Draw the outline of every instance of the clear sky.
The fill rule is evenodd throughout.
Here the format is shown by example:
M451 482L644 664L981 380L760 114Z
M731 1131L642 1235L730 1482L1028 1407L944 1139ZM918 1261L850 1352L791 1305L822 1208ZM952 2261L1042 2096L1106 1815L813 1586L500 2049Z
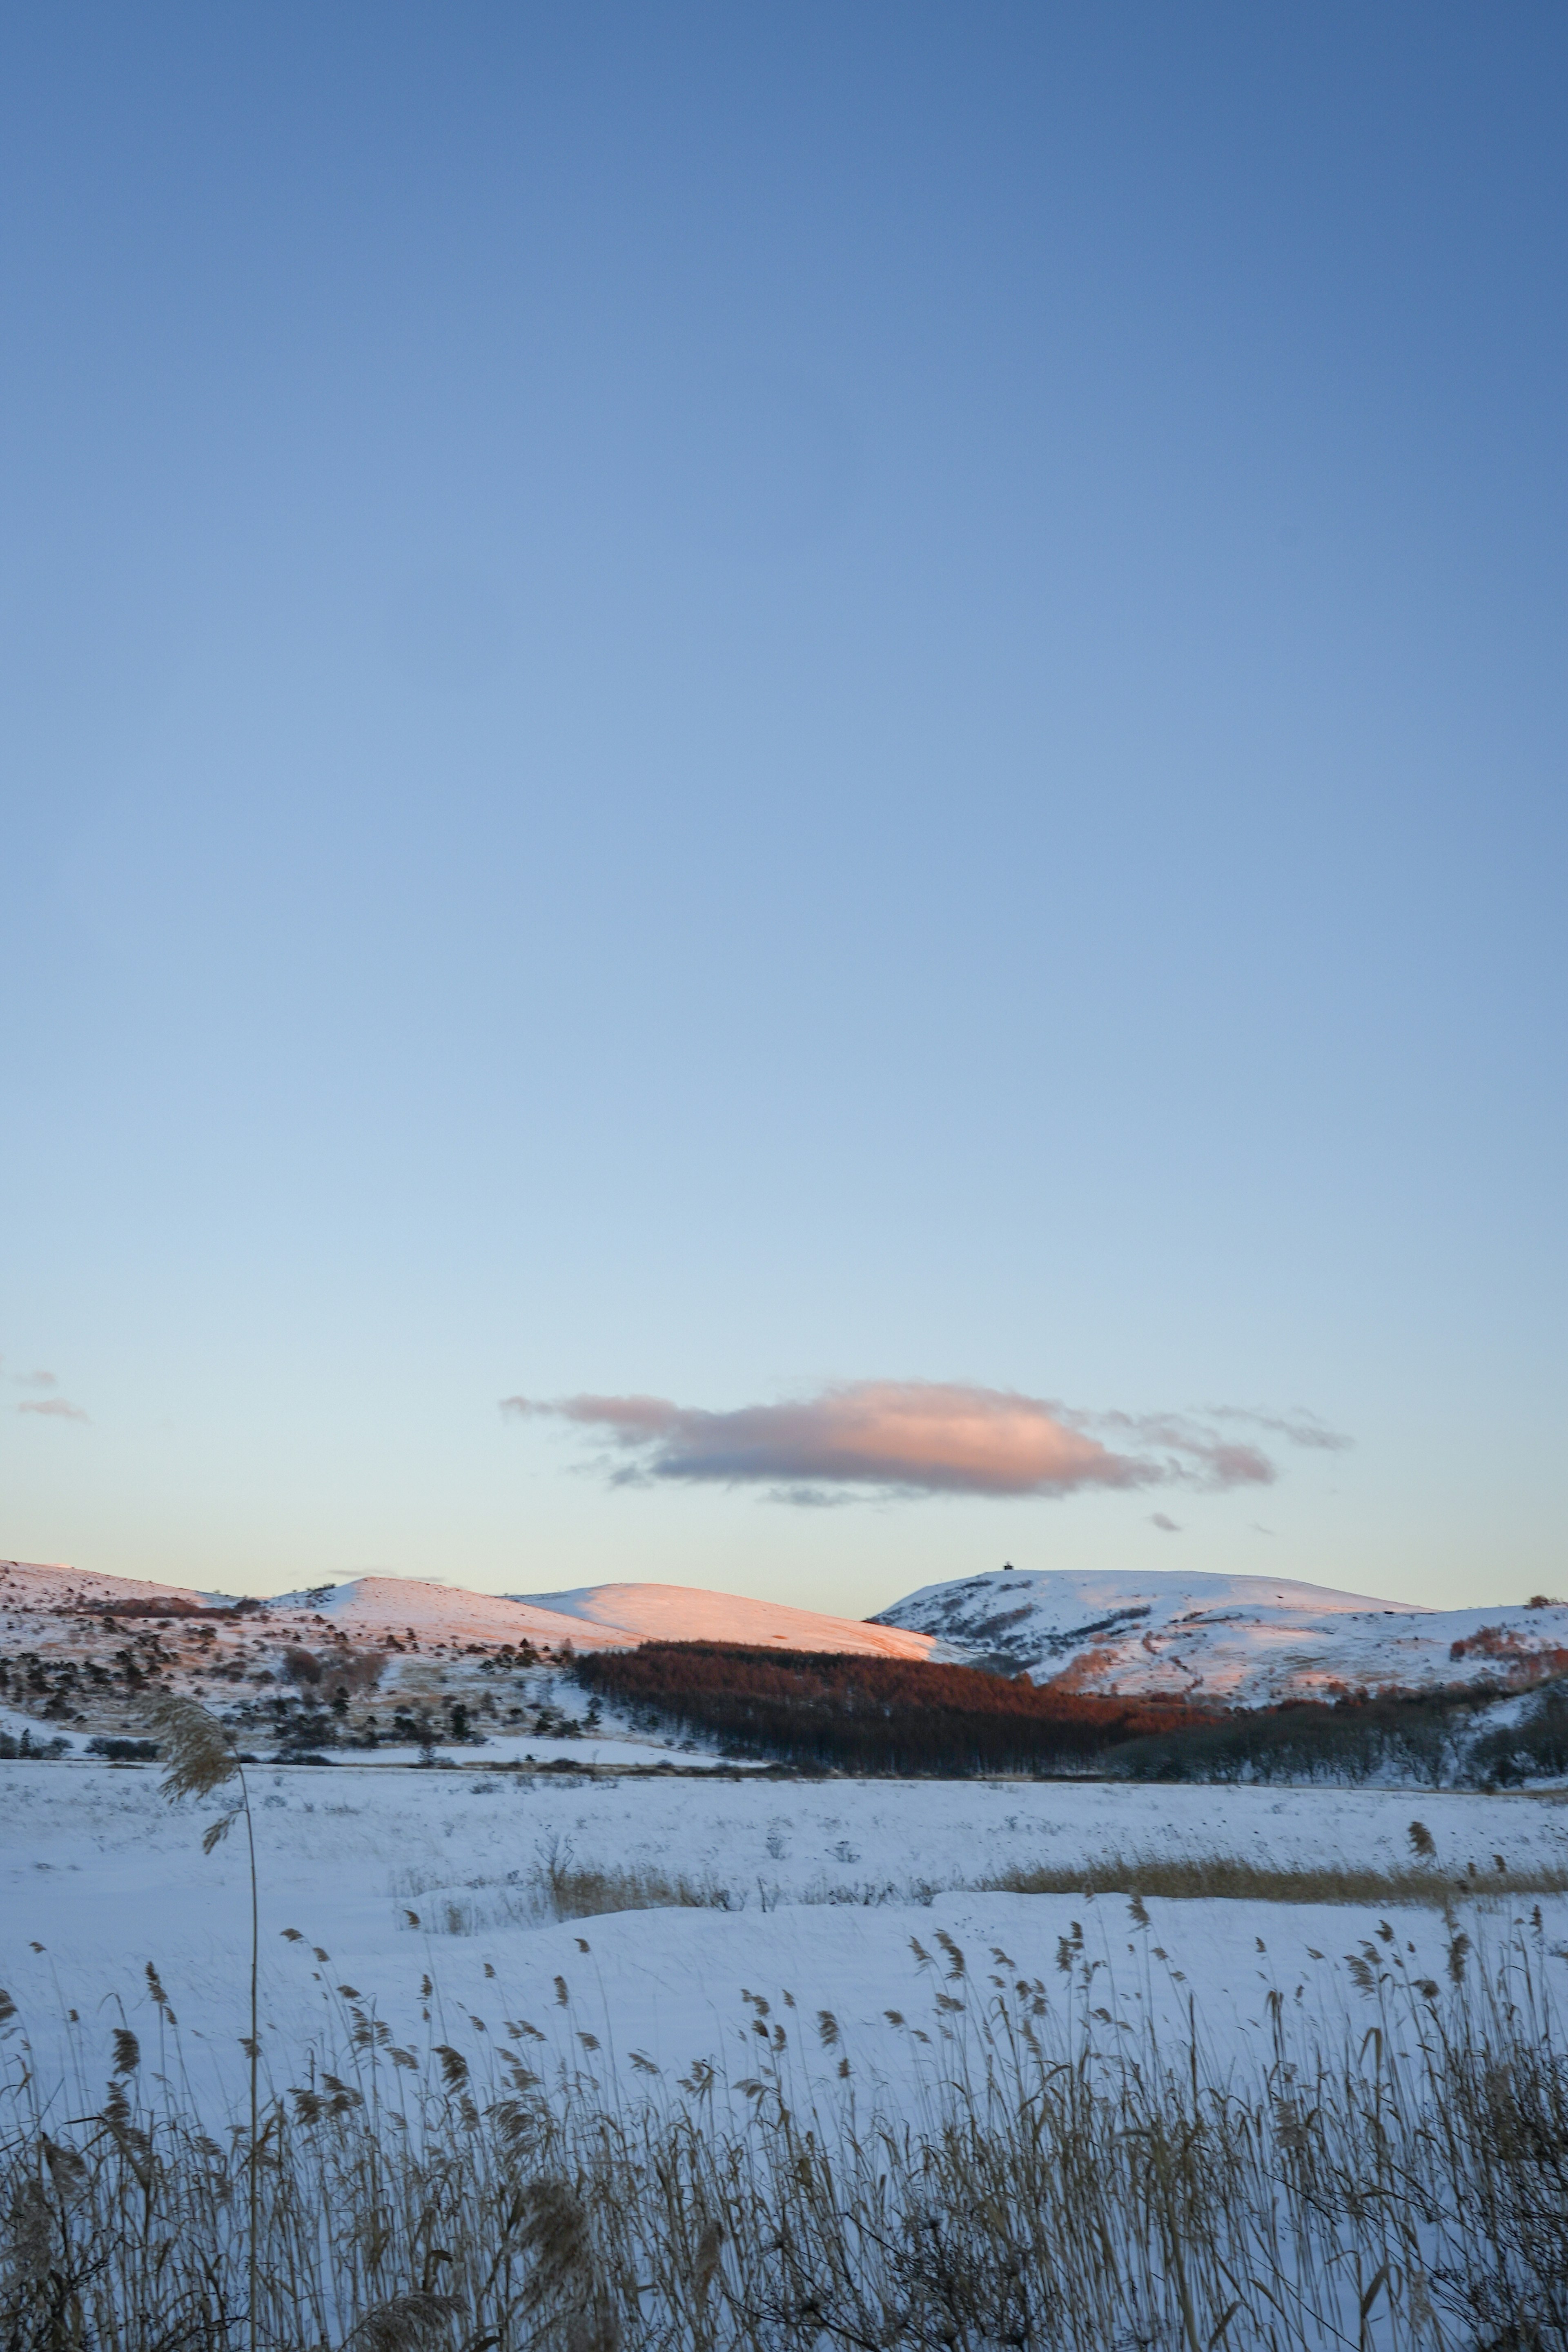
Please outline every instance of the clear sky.
M1256 1570L1457 1606L1564 1590L1564 703L1568 17L1560 5L54 5L0 22L0 1553L257 1591L376 1569L513 1591L651 1576L863 1614L933 1579L998 1566Z

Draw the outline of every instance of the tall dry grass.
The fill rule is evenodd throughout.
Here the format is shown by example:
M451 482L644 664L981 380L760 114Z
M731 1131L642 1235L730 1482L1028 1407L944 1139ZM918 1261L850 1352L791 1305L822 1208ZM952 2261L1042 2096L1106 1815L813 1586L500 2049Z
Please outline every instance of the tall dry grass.
M1110 1854L1067 1864L1030 1864L1016 1865L977 1882L981 1890L1034 1895L1116 1894L1163 1900L1219 1899L1294 1905L1324 1904L1384 1908L1414 1906L1447 1910L1458 1899L1524 1900L1568 1893L1568 1869L1555 1864L1512 1868L1500 1858L1486 1871L1471 1865L1460 1875L1423 1862L1404 1868L1332 1864L1288 1865L1229 1855Z
M504 1876L479 1875L457 1887L446 1877L421 1869L398 1872L393 1888L400 1899L400 1924L422 1933L470 1937L496 1927L531 1927L635 1910L743 1907L731 1890L711 1876L698 1877L647 1861L624 1864L577 1862L571 1838L554 1834L540 1841L532 1866Z
M1410 1831L1414 1859L1408 1865L1295 1864L1236 1854L1105 1853L1064 1863L1029 1861L976 1878L818 1879L788 1893L760 1879L750 1888L662 1867L652 1862L613 1864L577 1861L572 1839L556 1834L539 1842L531 1868L470 1879L460 1887L428 1871L405 1871L394 1884L404 1903L402 1920L421 1932L468 1937L500 1927L531 1927L637 1909L702 1907L743 1911L752 1901L764 1913L784 1906L873 1908L928 1906L941 1892L997 1892L1037 1895L1115 1895L1165 1900L1237 1900L1281 1906L1331 1905L1382 1911L1413 1906L1447 1911L1458 1903L1482 1900L1490 1907L1568 1893L1568 1867L1553 1864L1511 1866L1501 1854L1460 1867L1441 1862L1429 1832L1417 1822Z
M146 2087L135 2037L120 2029L108 2093L64 2112L47 2099L13 2013L0 2154L0 2341L8 2352L237 2352L243 2343L363 2352L822 2352L822 2348L1068 2347L1079 2352L1211 2352L1355 2346L1363 2352L1543 2352L1568 2345L1568 2069L1544 1980L1554 1958L1538 1920L1522 1921L1484 1972L1457 1928L1441 1980L1405 1979L1394 1935L1369 1934L1352 1969L1360 2011L1331 2046L1270 1994L1271 2049L1255 2063L1207 2052L1199 2028L1166 2045L1075 1930L1048 1980L1023 1976L1001 1949L979 1962L940 1931L915 1952L926 1977L921 2012L890 2011L910 2062L896 2090L879 2091L835 2015L748 1996L754 2073L729 2082L700 2060L672 2084L635 2056L637 2096L555 2056L530 2028L479 2063L447 2041L406 2051L358 1996L345 2011L342 2055L267 2099L253 2165L247 2121L204 2118L168 2057ZM1127 1927L1148 1972L1162 1959L1136 1896ZM259 2182L254 2237L247 2227L250 2180Z

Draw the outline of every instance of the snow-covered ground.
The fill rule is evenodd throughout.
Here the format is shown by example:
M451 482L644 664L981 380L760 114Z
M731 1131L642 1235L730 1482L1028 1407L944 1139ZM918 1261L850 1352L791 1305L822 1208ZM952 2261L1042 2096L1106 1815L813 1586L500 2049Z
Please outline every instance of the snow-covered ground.
M547 1737L531 1733L488 1734L479 1748L437 1744L430 1759L435 1768L476 1770L498 1765L552 1769L566 1765L594 1772L657 1769L685 1771L766 1772L767 1764L745 1759L728 1759L688 1743L678 1748L618 1734ZM425 1764L423 1748L385 1741L368 1756L352 1750L330 1761L348 1763L355 1769L374 1771L390 1767Z
M935 1994L984 2004L997 1974L1037 1979L1056 1998L1058 1941L1081 1925L1089 1958L1102 1959L1107 2033L1153 2019L1173 2033L1191 2016L1219 2057L1264 2048L1267 1993L1279 1989L1303 2032L1334 2043L1366 2019L1347 1958L1372 1948L1391 1983L1441 1972L1450 1930L1434 1908L1363 1915L1350 1906L1151 1900L1146 1931L1121 1898L981 1893L974 1884L1019 1864L1076 1865L1110 1855L1235 1855L1282 1864L1404 1865L1416 1811L1433 1832L1445 1874L1489 1873L1500 1852L1514 1870L1568 1864L1568 1809L1530 1798L1038 1784L639 1780L403 1771L348 1761L329 1768L259 1768L252 1776L262 1894L264 2052L280 2085L347 2043L351 2006L372 2007L416 2053L447 2041L481 2067L489 2039L526 2022L552 2064L585 2069L618 2097L647 2081L647 2063L673 2080L700 2058L734 2082L747 2076L755 1995L790 2026L791 2063L826 2085L847 2052L858 2078L899 2082L938 2047ZM178 2019L180 2064L204 2096L232 2097L239 2081L249 1915L241 1836L200 1853L217 1801L171 1810L153 1769L16 1763L4 1767L0 1855L0 1982L16 2002L43 2077L102 2088L111 2026L128 2022L168 2071L176 2061L144 1973L153 1963ZM558 1924L547 1917L541 1878L552 1869L658 1873L730 1906L638 1910ZM1477 1943L1501 1942L1531 1905L1480 1899L1460 1906ZM1568 1899L1542 1902L1547 1942L1568 1937ZM826 2052L815 2021L827 2011L841 2037ZM944 1936L965 1953L965 1978L955 1985Z

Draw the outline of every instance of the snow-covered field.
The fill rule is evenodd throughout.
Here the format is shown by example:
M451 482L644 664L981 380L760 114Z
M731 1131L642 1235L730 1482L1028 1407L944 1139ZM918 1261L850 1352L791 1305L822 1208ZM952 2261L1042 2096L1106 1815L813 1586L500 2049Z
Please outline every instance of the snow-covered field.
M1399 1976L1439 1975L1450 1929L1431 1906L1392 1914L1393 1945L1353 1906L1151 1900L1146 1931L1120 1897L982 1893L977 1883L1038 1862L1069 1868L1111 1856L1230 1855L1284 1867L1406 1865L1410 1820L1420 1812L1451 1880L1475 1866L1482 1890L1500 1853L1515 1872L1568 1864L1568 1808L1526 1797L1131 1787L1104 1783L925 1783L638 1780L405 1770L346 1761L329 1768L258 1768L252 1775L263 1922L263 2048L269 2074L284 2087L345 2042L350 2000L373 2007L408 2048L450 2042L479 2066L489 2038L525 2020L559 2063L588 2068L619 2095L655 2066L676 2076L700 2057L732 2080L749 2074L750 1995L839 2021L831 2067L815 2034L797 2036L796 2063L829 2077L846 2049L865 2075L891 2080L918 2062L936 1990L950 1990L939 1936L952 1937L982 1989L1005 1952L1009 1974L1053 1981L1059 1939L1082 1925L1091 1956L1106 1959L1107 2016L1196 2024L1218 2055L1240 2055L1267 2031L1266 1995L1278 1987L1301 2021L1336 2045L1363 2008L1346 1959L1370 1939ZM151 2048L161 2040L145 1970L153 1963L178 2017L184 2068L226 2101L237 2090L247 1979L248 1898L241 1836L203 1857L199 1838L220 1801L170 1808L153 1769L16 1763L2 1768L0 1982L17 2003L42 2073L100 2082L113 2025L129 2024ZM686 1882L705 1904L556 1922L542 1891L551 1870L647 1873ZM1531 1906L1485 1899L1462 1904L1472 1937L1503 1940ZM1568 1900L1549 1897L1542 1915L1550 1942L1568 1937Z
M1564 1883L1568 1804L1543 1797L1046 1782L915 1782L435 1770L351 1759L249 1768L262 1927L258 2040L261 2111L288 2167L263 2178L262 2341L363 2345L465 2342L664 2347L1040 2341L1111 2348L1274 2342L1307 2352L1461 2352L1485 2320L1560 2269L1553 2207L1515 2143L1568 2009L1568 1895L1495 1893L1498 1866ZM157 1768L75 1761L0 1765L0 2070L14 2120L5 2209L24 2218L58 2172L77 2273L94 2284L101 2336L154 2352L202 2294L244 2308L250 1895L243 1822L205 1856L201 1843L231 1790L171 1808ZM1102 1869L1109 1856L1234 1860L1279 1870L1410 1871L1416 1816L1449 1902L1129 1898ZM821 2252L780 2279L778 2206L795 2232L826 2231L841 2331L818 2329ZM900 2315L930 2300L935 2226L974 2310L954 2335L946 2301L913 2333ZM1100 1892L1010 1893L984 1884L1043 1865L1100 1876ZM1022 2280L1062 2307L1048 2334L1018 2334ZM1452 2094L1473 2103L1458 2139L1426 2124ZM499 2254L515 2224L519 2268L495 2319ZM153 2137L163 2154L155 2228L142 2210ZM41 2252L27 2294L45 2309L51 2274ZM724 2331L708 2326L721 2249ZM367 2231L384 2252L375 2278L360 2273ZM449 2300L430 2302L436 2244ZM1434 2332L1434 2290L1459 2326Z

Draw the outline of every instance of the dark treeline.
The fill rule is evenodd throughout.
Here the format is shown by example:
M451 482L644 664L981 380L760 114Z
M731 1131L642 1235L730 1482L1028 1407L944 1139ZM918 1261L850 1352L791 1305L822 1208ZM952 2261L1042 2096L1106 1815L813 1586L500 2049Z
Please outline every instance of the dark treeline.
M1253 1709L1205 1710L1178 1702L1065 1694L972 1668L827 1654L783 1653L715 1643L650 1643L635 1651L594 1653L575 1660L578 1680L643 1723L716 1740L730 1753L849 1773L951 1777L1005 1770L1047 1775L1089 1769L1145 1780L1489 1786L1568 1773L1568 1683L1550 1683L1530 1696L1518 1723L1488 1728L1483 1711L1508 1693L1500 1686L1356 1696Z
M1503 1786L1568 1772L1568 1689L1556 1681L1529 1696L1517 1722L1488 1728L1483 1715L1500 1698L1519 1696L1501 1686L1468 1685L1419 1693L1394 1693L1234 1713L1221 1722L1192 1725L1181 1732L1135 1739L1107 1759L1109 1768L1129 1778L1162 1780L1363 1783L1377 1780L1428 1786Z
M250 1597L226 1603L197 1603L178 1595L165 1595L149 1599L141 1597L79 1600L73 1608L60 1612L108 1622L124 1619L152 1619L163 1622L178 1619L231 1621L261 1613L262 1602Z
M1219 1722L1193 1725L1183 1733L1141 1738L1119 1748L1108 1763L1119 1775L1137 1780L1216 1782L1321 1781L1356 1785L1381 1779L1436 1788L1468 1776L1476 1700L1445 1690L1431 1694L1346 1698L1332 1702L1305 1702L1233 1713Z
M1528 1702L1519 1724L1483 1732L1468 1759L1472 1776L1507 1785L1534 1777L1561 1777L1568 1773L1568 1681L1558 1680L1539 1691Z
M855 1773L952 1777L991 1771L1049 1772L1084 1767L1112 1747L1191 1718L1182 1703L1060 1695L972 1668L834 1654L762 1651L719 1643L648 1643L635 1651L590 1653L574 1663L579 1681L646 1723L678 1727L689 1734L718 1739L730 1752Z

